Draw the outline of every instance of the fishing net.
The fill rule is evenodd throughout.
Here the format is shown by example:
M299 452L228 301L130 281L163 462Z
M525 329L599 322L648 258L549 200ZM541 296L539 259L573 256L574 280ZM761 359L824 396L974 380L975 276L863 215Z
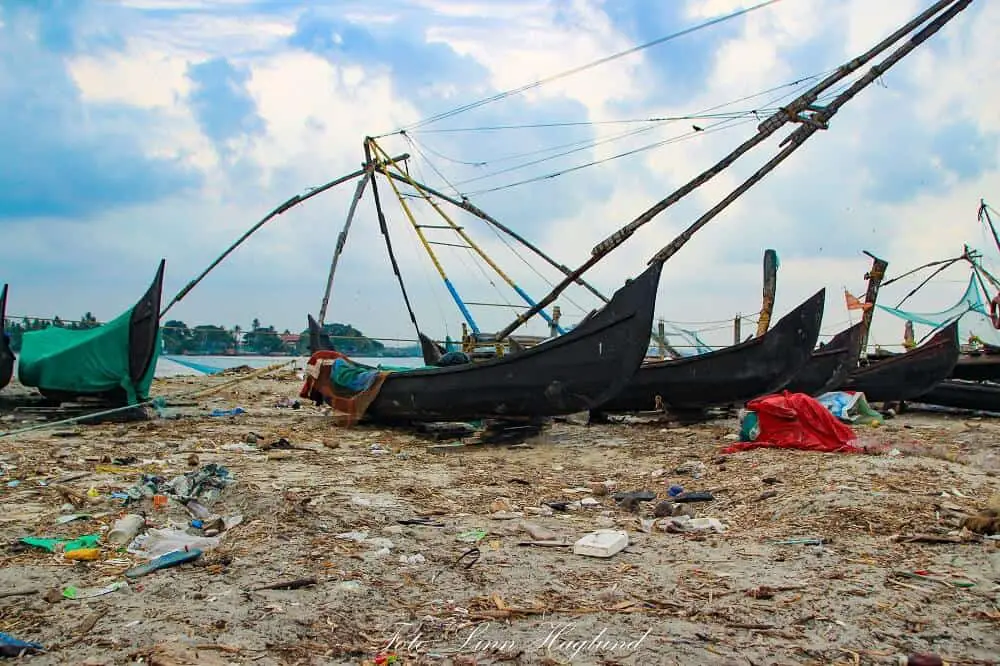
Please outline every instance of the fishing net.
M158 332L151 361L144 376L136 383L130 378L129 348L131 308L113 320L96 328L77 330L54 327L24 333L18 365L18 378L23 385L51 391L62 391L75 394L101 393L124 388L129 405L134 405L147 399L154 376L161 345L160 333Z
M974 271L970 277L968 286L962 298L948 309L937 312L927 313L912 312L877 304L876 308L898 318L937 329L958 318L960 339L964 343L974 336L986 344L1000 344L1000 332L992 324L987 303L983 298L982 291Z
M711 352L712 348L703 341L698 335L697 331L685 329L669 322L664 322L664 337L667 343L674 347L681 356L689 356ZM658 347L654 339L651 349L658 350ZM678 338L681 342L677 343Z

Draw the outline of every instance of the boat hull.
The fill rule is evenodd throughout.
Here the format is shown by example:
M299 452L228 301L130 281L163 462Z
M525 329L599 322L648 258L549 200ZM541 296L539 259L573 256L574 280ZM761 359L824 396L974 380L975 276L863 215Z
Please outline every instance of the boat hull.
M980 354L962 354L951 374L951 378L975 381L1000 381L1000 354L992 353L984 353Z
M0 389L6 387L12 378L15 360L15 356L4 334L4 326L6 311L6 304L8 287L5 283L0 291Z
M709 407L743 403L753 398L779 390L799 372L817 342L825 300L825 289L818 292L784 317L764 335L746 342L719 350L695 356L649 363L641 367L623 391L599 407L601 412L655 410L661 406L678 410L695 410Z
M912 400L928 392L951 374L959 356L958 333L957 323L953 323L939 332L921 346L906 352L881 359L854 370L841 388L846 390L863 392L869 402Z
M968 381L952 379L947 379L935 385L930 391L918 397L915 402L926 404L963 409L1000 413L1000 385L994 384L982 384Z
M816 396L832 390L844 383L857 364L860 352L863 324L860 322L834 336L825 346L813 351L804 366L784 388L788 391Z
M567 333L518 353L476 363L395 373L388 375L366 413L366 418L380 422L448 421L487 418L535 418L566 414L588 410L606 401L623 389L644 358L652 325L656 293L663 262L655 262L636 278L626 283L600 311ZM314 320L310 319L312 346L323 344L319 331L313 331Z
M46 330L25 333L18 373L22 384L38 389L45 398L53 402L61 402L84 398L92 398L115 405L135 404L146 399L160 350L160 336L159 317L165 261L161 261L153 281L144 294L131 309L114 320L94 329L80 330Z

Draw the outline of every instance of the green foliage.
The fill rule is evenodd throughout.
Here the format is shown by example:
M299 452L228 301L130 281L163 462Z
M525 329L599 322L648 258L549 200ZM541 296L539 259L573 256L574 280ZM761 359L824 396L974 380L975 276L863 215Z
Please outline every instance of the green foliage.
M94 328L100 325L92 313L88 312L79 320L66 322L57 316L50 320L24 318L19 322L9 319L5 320L4 332L10 336L10 347L16 353L21 350L24 332L41 330L52 326L56 326L73 330L80 330Z
M382 355L385 349L385 345L379 341L368 338L359 330L348 324L332 323L325 323L322 328L329 334L335 350L350 355L377 357ZM309 330L300 333L300 338L297 347L297 353L304 355L308 354L309 338Z
M281 335L271 326L263 326L258 318L254 318L249 331L245 332L238 325L231 330L218 325L199 325L192 328L181 320L169 320L161 324L164 353L170 355L217 355L238 353L265 355L298 354L303 355L308 354L309 331L301 332L298 342L287 339L295 337L286 329ZM338 351L359 356L400 356L405 350L392 348L388 349L381 342L365 337L361 331L348 324L331 323L324 325ZM25 332L57 326L74 330L94 328L100 325L92 313L87 312L80 320L66 322L57 316L50 320L30 319L26 318L20 321L6 320L4 330L10 337L11 348L16 352L20 351ZM418 356L420 347L414 347Z

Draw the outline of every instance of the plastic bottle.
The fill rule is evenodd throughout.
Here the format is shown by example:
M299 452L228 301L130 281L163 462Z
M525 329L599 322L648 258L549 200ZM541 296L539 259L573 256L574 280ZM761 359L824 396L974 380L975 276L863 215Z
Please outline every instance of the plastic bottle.
M133 514L129 514L116 521L112 529L107 535L106 540L110 543L121 545L131 542L139 532L145 524L145 520L142 515Z

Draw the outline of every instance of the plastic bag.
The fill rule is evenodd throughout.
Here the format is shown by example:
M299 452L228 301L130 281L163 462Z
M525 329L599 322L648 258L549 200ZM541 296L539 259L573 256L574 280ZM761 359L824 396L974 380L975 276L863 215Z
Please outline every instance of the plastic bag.
M192 535L182 530L170 529L153 529L147 529L146 534L137 537L126 550L131 553L147 559L154 559L171 552L195 548L203 550L208 550L218 547L221 541L221 536L207 537Z

